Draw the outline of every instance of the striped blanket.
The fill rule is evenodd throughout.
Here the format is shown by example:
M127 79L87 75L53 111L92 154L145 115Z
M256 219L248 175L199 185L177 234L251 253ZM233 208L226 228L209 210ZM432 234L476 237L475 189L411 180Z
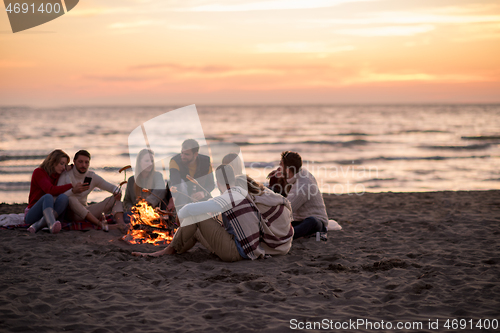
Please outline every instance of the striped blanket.
M261 226L263 231L261 245L265 250L266 254L277 255L284 255L290 250L292 243L294 232L291 222L293 220L291 204L285 197L266 188L264 192L257 196L251 196L261 214L262 222Z
M287 200L282 201L276 206L265 206L264 201L268 204L275 203L268 200L267 195L260 204L264 208L265 218L254 201L254 200L246 191L239 187L235 186L227 191L222 195L213 199L222 207L225 216L235 232L235 237L240 243L246 255L253 260L262 257L266 254L286 254L290 248L293 235L293 228L291 228L291 210L286 207ZM283 221L286 221L287 226L283 227Z

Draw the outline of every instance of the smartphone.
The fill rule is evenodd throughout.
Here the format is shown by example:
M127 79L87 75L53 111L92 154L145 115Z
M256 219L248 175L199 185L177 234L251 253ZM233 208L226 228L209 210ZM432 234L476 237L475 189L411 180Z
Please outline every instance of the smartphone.
M85 177L84 182L84 184L89 184L90 185L92 178L90 177Z

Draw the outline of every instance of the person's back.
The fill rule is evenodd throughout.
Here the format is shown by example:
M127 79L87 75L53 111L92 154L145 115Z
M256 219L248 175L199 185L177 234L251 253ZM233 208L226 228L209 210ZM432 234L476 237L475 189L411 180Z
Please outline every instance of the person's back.
M286 198L290 201L293 213L293 220L292 225L294 229L294 239L306 236L311 235L317 232L327 232L328 220L326 209L323 198L315 178L311 173L302 167L302 158L298 153L289 151L284 151L281 156L279 173L285 178L287 183L292 185Z
M291 247L294 233L293 228L291 224L292 220L292 209L289 201L281 195L274 192L267 188L264 188L260 193L250 195L261 215L261 226L263 233L261 240L260 245L264 250L266 254L275 255L282 255L287 254Z
M293 209L293 219L296 221L303 220L310 216L313 216L323 223L326 227L328 224L328 219L323 197L320 191L315 177L305 168L301 168L299 172L296 175L287 181L292 185L287 197L291 204Z

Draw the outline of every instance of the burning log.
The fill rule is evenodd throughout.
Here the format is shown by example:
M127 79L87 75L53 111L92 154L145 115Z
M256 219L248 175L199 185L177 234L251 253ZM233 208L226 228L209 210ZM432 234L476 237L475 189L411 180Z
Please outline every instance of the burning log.
M175 218L173 213L163 214L163 211L154 209L144 200L140 200L136 206L132 207L131 226L129 229L127 234L121 238L123 240L130 244L140 244L147 243L155 245L165 245L170 243L176 230L176 225L174 224Z

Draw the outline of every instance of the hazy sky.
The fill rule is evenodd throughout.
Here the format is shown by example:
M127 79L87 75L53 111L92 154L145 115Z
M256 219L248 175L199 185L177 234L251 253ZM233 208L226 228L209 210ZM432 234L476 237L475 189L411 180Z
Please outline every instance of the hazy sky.
M12 34L4 5L0 3L0 104L46 105L87 104L262 104L317 103L500 102L500 0L269 0L258 1L234 0L82 0L71 12L55 20L23 32Z

